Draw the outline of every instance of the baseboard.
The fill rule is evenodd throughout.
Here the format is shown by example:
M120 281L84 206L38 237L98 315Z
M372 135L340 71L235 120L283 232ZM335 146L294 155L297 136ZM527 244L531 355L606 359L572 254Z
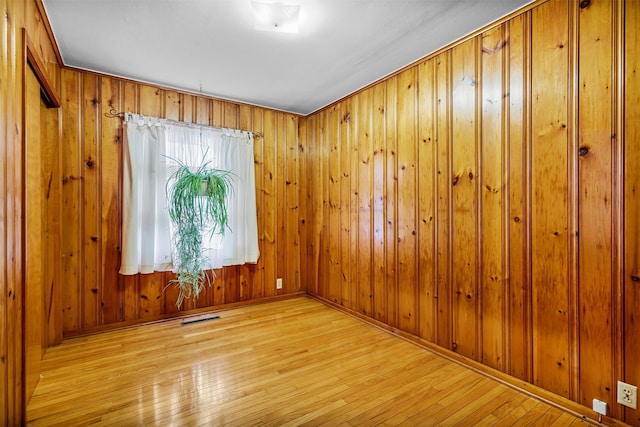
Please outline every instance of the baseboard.
M205 307L177 313L164 314L147 318L119 322L71 331L64 334L63 339L67 339L95 334L117 329L128 328L146 324L150 324L172 320L181 319L197 320L198 318L209 316L213 313L219 312L236 308L290 299L308 295L305 291L268 297L213 306Z

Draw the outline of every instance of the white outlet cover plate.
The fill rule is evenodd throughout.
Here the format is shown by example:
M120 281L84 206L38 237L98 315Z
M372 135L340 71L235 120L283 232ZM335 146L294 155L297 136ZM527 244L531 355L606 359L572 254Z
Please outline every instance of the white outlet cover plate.
M636 386L622 382L623 381L617 381L617 403L624 405L633 409L637 409L638 390ZM630 390L632 397L632 401L626 401L623 397L625 394L624 389Z

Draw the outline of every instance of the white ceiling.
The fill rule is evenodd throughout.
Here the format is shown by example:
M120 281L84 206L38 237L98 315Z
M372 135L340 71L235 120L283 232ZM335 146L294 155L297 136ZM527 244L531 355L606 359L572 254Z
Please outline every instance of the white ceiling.
M286 3L300 4L300 31L296 34L254 31L251 0L43 0L55 36L66 65L207 95L307 115L399 69L527 4L533 0L277 0Z

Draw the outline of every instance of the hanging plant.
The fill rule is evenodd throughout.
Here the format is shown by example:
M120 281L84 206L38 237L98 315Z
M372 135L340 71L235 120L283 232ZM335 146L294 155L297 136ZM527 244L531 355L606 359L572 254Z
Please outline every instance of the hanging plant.
M206 265L206 257L202 245L204 236L208 234L223 234L228 225L227 196L232 190L229 171L211 168L208 162L194 168L174 159L176 166L167 183L168 212L174 227L173 243L174 247L173 266L178 278L170 282L175 284L179 291L176 304L179 308L185 298L197 299L205 284L211 284L209 278L203 269Z

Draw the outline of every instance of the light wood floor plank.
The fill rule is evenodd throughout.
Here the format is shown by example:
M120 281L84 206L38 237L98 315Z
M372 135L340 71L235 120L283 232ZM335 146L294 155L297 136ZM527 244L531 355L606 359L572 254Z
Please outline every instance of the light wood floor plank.
M163 425L229 425L234 426L275 425L359 425L563 425L581 421L571 415L313 300L299 298L223 311L218 319L181 326L181 320L173 320L71 339L47 351L42 363L42 377L27 408L28 425L65 426L94 424L112 426Z

